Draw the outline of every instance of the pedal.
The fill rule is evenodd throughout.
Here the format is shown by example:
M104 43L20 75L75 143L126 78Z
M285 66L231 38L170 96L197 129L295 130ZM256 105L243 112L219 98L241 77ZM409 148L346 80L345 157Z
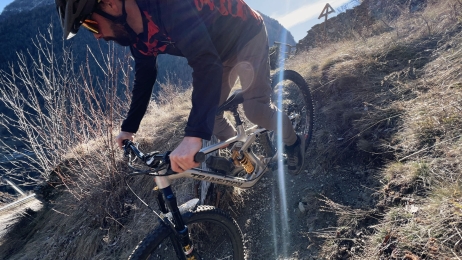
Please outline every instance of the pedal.
M221 157L214 156L210 156L206 161L206 166L211 169L215 171L224 175L233 171L235 167L233 162L228 159Z

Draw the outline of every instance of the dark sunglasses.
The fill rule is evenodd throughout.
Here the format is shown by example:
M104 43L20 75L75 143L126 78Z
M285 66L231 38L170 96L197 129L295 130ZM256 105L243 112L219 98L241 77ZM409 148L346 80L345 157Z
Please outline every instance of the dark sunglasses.
M99 32L99 27L97 22L93 20L89 19L86 19L82 22L82 26L87 29L91 32L95 34L98 34Z

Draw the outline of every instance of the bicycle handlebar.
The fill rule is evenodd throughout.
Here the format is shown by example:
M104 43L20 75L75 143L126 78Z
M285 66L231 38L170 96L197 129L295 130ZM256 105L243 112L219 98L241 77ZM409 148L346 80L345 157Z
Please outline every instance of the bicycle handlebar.
M122 142L125 148L125 154L130 153L127 150L128 147L136 156L136 157L143 161L147 166L160 170L161 166L169 165L170 163L169 156L170 152L167 152L163 154L159 154L159 152L153 152L145 155L145 154L141 152L133 142L127 139ZM205 155L203 152L199 152L194 155L194 161L198 163L201 163L205 161ZM160 166L159 163L162 161L163 162Z

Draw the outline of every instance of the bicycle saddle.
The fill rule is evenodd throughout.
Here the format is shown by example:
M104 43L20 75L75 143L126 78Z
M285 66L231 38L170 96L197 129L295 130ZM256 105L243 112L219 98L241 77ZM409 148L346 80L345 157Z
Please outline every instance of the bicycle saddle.
M239 104L243 103L244 100L243 95L242 89L237 89L239 90L235 90L232 94L222 105L218 107L216 114L218 115L224 111L230 110L230 109Z

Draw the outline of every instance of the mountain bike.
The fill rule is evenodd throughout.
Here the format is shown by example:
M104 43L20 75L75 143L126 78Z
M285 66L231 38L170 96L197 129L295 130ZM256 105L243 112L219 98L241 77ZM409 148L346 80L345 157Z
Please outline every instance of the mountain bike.
M237 90L218 109L217 114L227 110L232 113L236 125L237 135L233 138L203 147L195 156L195 161L205 163L207 170L195 168L179 173L173 172L170 167L169 156L170 152L161 153L156 151L145 154L138 149L136 144L128 140L124 141L125 154L129 157L135 156L133 160L129 159L129 167L135 171L127 176L144 174L154 177L156 184L157 202L161 212L156 214L160 220L159 225L144 238L130 255L130 259L231 259L235 260L244 259L244 248L243 235L236 221L221 209L205 205L199 205L199 199L193 199L179 206L171 187L171 181L180 178L192 178L197 180L246 189L255 185L267 171L276 169L278 160L282 160L277 152L276 138L274 132L254 125L246 128L238 109L239 105L244 101L241 90ZM297 134L305 135L306 149L311 139L313 130L313 109L311 93L306 82L296 71L284 70L272 76L272 84L275 96L271 100L279 100L276 105L287 113ZM226 154L216 153L224 147L228 147ZM140 164L149 168L147 169L138 168Z

